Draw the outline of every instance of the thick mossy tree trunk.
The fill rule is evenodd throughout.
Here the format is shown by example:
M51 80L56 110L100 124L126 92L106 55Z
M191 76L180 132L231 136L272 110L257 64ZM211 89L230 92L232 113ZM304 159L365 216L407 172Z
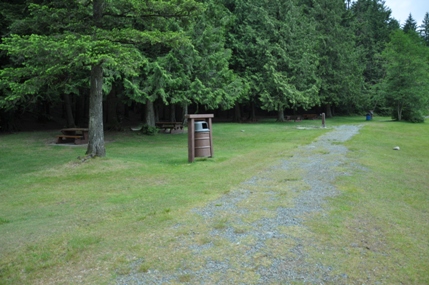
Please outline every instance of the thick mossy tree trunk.
M101 65L96 65L92 67L91 74L90 106L89 107L89 139L88 146L86 154L92 156L104 157L106 154L104 143L104 137L103 114L103 103L102 105L103 97L102 89L103 79L103 71Z
M103 109L103 93L102 89L103 81L103 70L100 62L99 64L93 65L91 70L90 91L89 116L89 140L86 155L93 156L104 157L106 154L104 143ZM104 0L93 0L93 18L95 25L99 27L101 25L101 21L103 14L105 2Z

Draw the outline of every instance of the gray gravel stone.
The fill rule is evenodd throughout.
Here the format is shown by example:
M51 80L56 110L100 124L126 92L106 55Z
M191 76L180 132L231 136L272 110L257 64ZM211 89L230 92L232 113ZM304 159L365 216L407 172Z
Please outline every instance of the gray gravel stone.
M319 262L309 259L303 238L290 235L279 229L286 227L296 227L306 229L303 223L307 214L323 211L326 198L338 195L337 191L332 184L339 175L345 175L359 167L346 162L347 149L341 143L346 141L358 133L361 126L352 126L348 125L334 128L329 132L321 136L311 144L299 148L293 157L281 160L279 164L242 183L239 188L209 203L205 207L191 210L195 213L203 217L206 222L211 222L226 214L234 217L232 221L229 220L225 229L213 229L209 234L214 237L220 237L237 246L241 246L244 239L251 237L254 241L251 247L246 249L243 256L224 256L223 261L213 260L207 257L203 266L193 268L179 269L173 273L165 273L157 271L149 271L145 273L132 273L128 275L120 276L116 279L116 284L168 284L172 283L199 284L241 284L236 280L230 280L231 269L235 268L233 273L239 278L250 270L259 278L251 284L289 284L293 283L318 284L347 284L347 274L332 275L332 268L323 265ZM239 204L255 195L262 195L266 201L276 201L278 192L268 189L263 193L253 193L248 187L265 187L264 183L269 182L269 174L275 171L287 171L299 168L303 180L308 190L290 189L297 193L291 206L285 206L264 210L273 212L271 216L261 218L252 223L247 223L242 220L251 210ZM186 245L195 256L204 256L205 251L214 246L212 242L202 245L194 244L182 236L181 244ZM272 253L267 247L267 241L278 241L284 244L291 244L290 250L279 255ZM258 264L254 256L263 256L268 262L263 265ZM237 233L230 224L246 227L246 231ZM180 277L184 275L192 276L189 281L180 282ZM213 274L221 277L217 283L211 280ZM232 260L240 260L241 264L237 265L232 266ZM339 171L339 167L346 170Z

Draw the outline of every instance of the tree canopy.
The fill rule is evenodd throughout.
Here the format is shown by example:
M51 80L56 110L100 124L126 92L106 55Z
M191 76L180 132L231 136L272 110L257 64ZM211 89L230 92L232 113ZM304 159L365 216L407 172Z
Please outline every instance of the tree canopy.
M79 119L80 124L87 124L91 132L87 155L105 156L103 125L106 119L116 116L115 109L118 104L143 104L145 108L145 120L148 125L154 125L158 115L159 106L169 106L174 121L177 106L186 113L189 105L196 112L206 109L239 110L241 106L257 107L266 111L276 111L278 120L284 120L284 112L301 112L323 108L329 117L337 113L361 113L373 109L384 112L395 108L396 119L409 119L397 110L397 98L404 96L403 110L413 109L423 112L427 106L424 91L428 78L424 76L427 63L429 12L419 26L410 14L402 29L383 0L358 0L354 1L332 0L271 0L267 1L247 0L174 0L170 1L104 0L76 0L70 1L48 0L20 0L9 3L0 3L0 30L2 34L0 46L0 121L3 125L15 113L34 108L41 104L63 104L72 126L76 117L82 117L80 110L88 109L88 119ZM406 76L394 68L403 63L414 76ZM108 112L108 116L103 115L103 103Z
M23 18L12 23L10 27L10 35L2 39L1 49L6 50L13 62L12 66L3 68L1 72L1 85L5 95L0 102L2 107L9 107L45 96L43 89L54 90L57 95L63 93L78 93L79 83L89 82L90 92L89 141L87 155L105 156L102 107L103 93L111 87L111 82L116 78L127 78L139 76L140 69L149 60L141 50L141 46L153 46L157 45L176 46L189 41L181 30L168 29L168 25L157 22L154 18L187 17L200 6L192 0L163 2L155 1L135 1L131 0L117 1L98 0L90 1L54 1L28 4L26 13Z
M424 40L425 41L427 46L429 46L429 13L428 11L425 15L421 25L419 26L419 30L418 30L421 36Z
M412 32L417 32L417 23L414 19L410 13L405 23L402 29L403 29L403 31L407 33Z
M383 53L383 58L385 59L386 75L382 83L387 105L391 107L395 111L394 115L398 120L402 120L404 116L411 121L422 121L424 114L429 106L429 51L423 43L423 40L414 33L407 33L404 31L398 30L393 33L390 41Z

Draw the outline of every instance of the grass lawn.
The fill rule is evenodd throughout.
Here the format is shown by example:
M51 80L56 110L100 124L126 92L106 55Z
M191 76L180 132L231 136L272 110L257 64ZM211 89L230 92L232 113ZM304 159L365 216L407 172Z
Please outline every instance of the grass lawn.
M393 122L386 118L376 118L362 129L359 135L346 143L350 159L363 166L363 170L340 179L336 185L343 193L330 201L331 208L328 218L319 216L308 222L320 242L319 250L315 255L322 255L327 264L336 268L340 272L347 272L354 284L373 284L378 281L382 284L429 284L429 130L429 123L413 124L402 122ZM401 147L399 151L392 149L397 146Z
M327 119L328 129L320 129L321 121L277 123L270 120L255 124L214 123L213 128L214 158L197 160L191 164L187 162L187 134L144 136L129 132L106 134L107 157L81 162L76 158L84 155L85 147L53 146L57 132L29 132L0 136L0 284L101 284L108 283L118 274L126 274L135 260L151 260L140 269L163 268L164 260L176 258L168 255L169 237L164 230L182 221L195 219L188 211L193 208L203 205L229 191L277 161L292 155L298 146L309 143L334 125L347 124L363 124L361 133L345 144L350 148L349 158L364 167L353 175L340 178L337 185L342 194L330 200L330 210L327 216L313 216L307 222L318 244L311 256L342 272L346 272L356 284L368 283L368 280L384 280L390 284L429 284L429 247L429 195L428 191L429 125L391 122L386 118L376 118L368 123L363 117ZM166 244L166 251L162 253L151 250L161 241ZM394 151L393 146L401 146L401 151ZM303 130L296 126L315 127Z

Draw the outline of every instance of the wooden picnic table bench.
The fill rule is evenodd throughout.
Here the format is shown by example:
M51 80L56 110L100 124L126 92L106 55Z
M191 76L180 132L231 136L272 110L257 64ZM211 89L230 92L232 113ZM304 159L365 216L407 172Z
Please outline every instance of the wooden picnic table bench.
M57 136L57 144L66 143L73 143L77 145L80 144L84 144L88 143L88 135L89 129L87 128L66 128L64 129L60 129L62 134L58 135Z
M303 118L306 119L311 120L309 119L314 120L316 119L320 116L318 114L303 114Z
M286 120L289 121L295 121L293 122L301 121L302 117L299 115L288 115L287 117L286 115Z
M169 133L182 131L183 129L183 122L159 122L155 123L156 127L163 130L164 132L168 132L166 131L169 130Z

